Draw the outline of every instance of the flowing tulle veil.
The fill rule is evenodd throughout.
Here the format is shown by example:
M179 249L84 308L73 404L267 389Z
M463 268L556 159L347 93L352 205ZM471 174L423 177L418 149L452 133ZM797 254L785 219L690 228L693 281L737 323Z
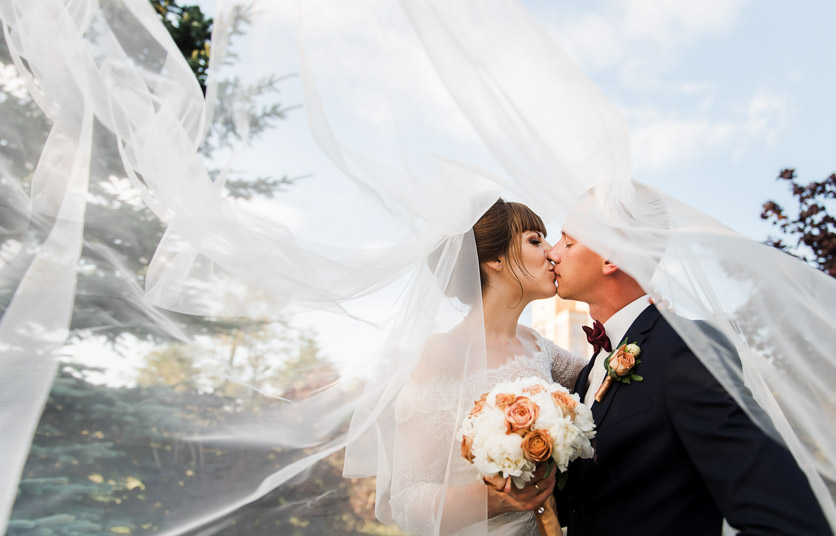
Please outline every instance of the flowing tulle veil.
M277 507L300 524L314 511L328 512L331 490L316 488L318 462L346 447L345 476L377 476L377 518L390 523L397 396L417 366L431 369L451 387L440 394L454 419L474 400L472 392L457 386L487 369L481 318L478 270L470 227L501 193L513 195L623 267L647 289L666 298L679 314L664 314L719 380L746 406L743 381L758 403L745 408L760 426L786 443L807 476L833 527L836 443L830 387L836 380L836 327L828 304L836 302L836 281L780 252L751 241L683 203L632 179L627 123L523 9L507 0L340 3L306 2L219 2L215 16L210 80L205 100L188 66L146 0L3 0L0 16L11 57L50 133L4 153L1 278L5 297L0 337L4 355L0 371L0 457L7 468L0 491L3 520L45 519L47 510L80 519L60 508L81 490L56 467L46 507L17 488L40 485L23 469L27 458L54 456L33 437L57 371L67 362L97 363L92 347L81 347L73 333L126 333L122 348L108 357L98 386L113 384L112 370L127 370L126 411L147 429L121 440L140 447L129 457L138 468L111 514L118 525L120 504L137 506L156 484L175 486L163 513L138 531L213 533L230 528L236 510L286 486L310 485L306 495ZM316 325L328 342L332 365L302 361L275 370L306 381L306 389L267 390L217 354L211 326L226 326L277 317ZM140 386L156 363L136 357L147 333L203 356L185 374L209 371L241 388L224 391L198 382L191 397ZM265 142L255 139L257 113L270 104L258 89L292 71L299 74L279 86L305 105ZM273 204L233 199L226 181L276 174L276 168L314 176L291 185ZM79 448L100 449L85 464L123 455L94 439L116 423L115 408L99 403L71 408L80 429ZM126 204L145 205L166 227L153 252L134 245L135 230L95 192L102 187ZM459 448L451 436L444 445L443 470L431 481L436 499L416 514L426 519L427 532L439 532ZM251 361L265 353L253 336L235 345ZM143 261L141 290L124 261L130 251ZM156 459L168 447L190 452L189 464ZM206 139L219 131L231 141L206 158ZM3 120L23 131L36 119L31 114ZM686 319L708 319L721 335L707 334ZM83 311L93 302L106 312L83 324ZM93 256L115 276L106 279L85 260ZM110 476L96 472L83 477L104 487ZM165 482L158 474L181 470L188 476ZM33 170L22 164L30 154L41 154ZM196 329L182 314L204 318ZM484 503L470 517L485 521ZM87 382L91 400L102 389ZM487 524L476 522L471 531L486 532Z

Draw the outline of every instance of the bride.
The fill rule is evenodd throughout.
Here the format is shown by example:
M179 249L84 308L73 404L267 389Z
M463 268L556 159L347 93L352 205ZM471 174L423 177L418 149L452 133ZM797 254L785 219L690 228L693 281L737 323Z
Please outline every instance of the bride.
M544 257L550 246L545 240L546 230L541 218L525 205L499 199L477 222L472 229L479 266L480 296L469 296L462 285L456 286L455 275L447 293L472 306L481 299L483 319L472 311L462 323L446 333L433 336L428 341L418 363L394 404L395 436L391 498L392 518L404 529L422 534L476 531L480 521L487 516L489 532L508 534L534 534L538 530L533 512L552 492L555 482L554 472L545 479L542 473L522 489L507 485L498 490L477 480L475 469L459 456L453 439L464 409L456 401L467 404L499 382L534 376L572 388L586 361L562 349L532 329L518 323L521 314L530 301L553 297L556 292L554 266ZM486 369L464 376L463 382L453 379L466 351L475 322L484 328ZM449 469L449 479L445 487L444 476Z

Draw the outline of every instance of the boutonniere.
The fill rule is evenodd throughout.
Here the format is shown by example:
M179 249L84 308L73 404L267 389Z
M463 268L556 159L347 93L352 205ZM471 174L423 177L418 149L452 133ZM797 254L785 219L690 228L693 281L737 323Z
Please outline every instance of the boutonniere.
M614 350L605 359L603 364L607 370L607 376L595 394L595 400L600 403L603 399L610 387L613 381L617 381L628 384L632 381L642 381L643 377L633 373L641 362L638 358L641 352L640 347L636 344L626 344L626 336L624 341Z

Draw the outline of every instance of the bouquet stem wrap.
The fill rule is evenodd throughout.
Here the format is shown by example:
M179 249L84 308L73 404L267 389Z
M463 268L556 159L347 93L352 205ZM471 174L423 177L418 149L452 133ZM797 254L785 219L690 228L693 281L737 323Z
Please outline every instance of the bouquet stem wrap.
M538 509L535 513L540 535L543 536L557 536L561 534L561 526L558 518L555 498L551 494L542 505L543 512L541 514Z

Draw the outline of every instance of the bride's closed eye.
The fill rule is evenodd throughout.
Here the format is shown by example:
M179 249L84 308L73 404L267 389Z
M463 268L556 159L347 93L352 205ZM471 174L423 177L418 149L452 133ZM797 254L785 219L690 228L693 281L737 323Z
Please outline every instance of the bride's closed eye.
M532 233L529 237L528 239L529 243L530 243L535 246L539 246L543 241L544 237L539 233Z

